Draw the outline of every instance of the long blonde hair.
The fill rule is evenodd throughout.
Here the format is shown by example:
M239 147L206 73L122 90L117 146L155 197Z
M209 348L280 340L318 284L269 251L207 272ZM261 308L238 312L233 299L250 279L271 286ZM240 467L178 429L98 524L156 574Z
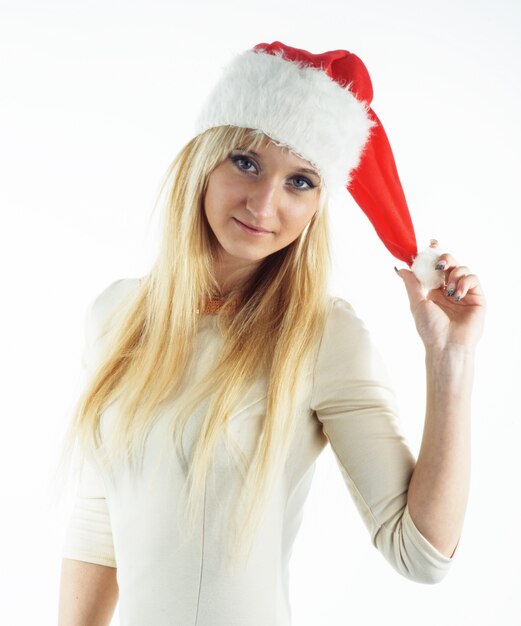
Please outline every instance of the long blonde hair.
M327 216L327 191L320 187L318 209L299 237L285 248L265 258L247 282L230 293L230 298L217 314L217 322L224 339L222 354L206 377L191 387L186 379L187 366L195 346L199 317L196 312L219 290L213 272L215 241L202 206L209 174L233 149L252 150L266 138L262 132L230 126L213 127L189 141L169 166L160 190L166 191L159 253L152 269L105 324L104 351L82 392L69 427L68 448L102 451L105 459L123 458L132 465L141 453L160 406L183 387L182 401L171 421L173 441L186 469L185 539L193 527L218 439L223 432L228 439L227 423L239 398L261 375L266 377L267 410L253 458L241 458L242 491L235 515L243 505L242 517L234 518L239 529L234 540L234 558L245 541L250 548L265 500L284 465L297 419L296 399L300 377L313 358L323 330L329 302L327 281L331 262ZM186 459L181 443L182 433L193 412L206 398L209 404L190 459ZM117 398L118 406L111 438L103 440L100 427L103 411Z

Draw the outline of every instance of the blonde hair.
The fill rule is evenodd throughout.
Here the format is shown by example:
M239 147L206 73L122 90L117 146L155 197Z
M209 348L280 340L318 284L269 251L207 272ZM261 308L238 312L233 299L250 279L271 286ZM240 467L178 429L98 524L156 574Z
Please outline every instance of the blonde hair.
M191 385L187 379L188 364L195 347L199 320L196 311L219 290L212 272L216 240L204 215L203 200L210 172L235 149L252 150L267 137L259 131L222 125L205 131L187 143L167 170L160 190L166 192L160 248L155 264L132 293L106 321L103 355L89 377L71 420L67 446L103 454L104 460L120 458L133 465L144 449L145 440L158 415L158 409L178 392L180 402L171 418L172 438L185 470L184 538L188 538L204 494L206 478L221 434L226 434L225 443L231 454L238 449L229 438L227 425L235 404L264 375L266 382L266 413L252 459L238 451L239 469L243 484L235 515L232 561L243 545L251 546L264 504L284 465L298 417L297 394L300 379L313 359L323 330L329 302L327 282L331 262L328 231L326 190L320 186L318 209L295 242L265 258L246 283L230 292L230 297L217 314L217 324L224 340L222 353L203 380ZM209 403L189 460L182 449L182 433L195 410L205 399ZM101 436L102 413L117 399L118 405L110 438Z

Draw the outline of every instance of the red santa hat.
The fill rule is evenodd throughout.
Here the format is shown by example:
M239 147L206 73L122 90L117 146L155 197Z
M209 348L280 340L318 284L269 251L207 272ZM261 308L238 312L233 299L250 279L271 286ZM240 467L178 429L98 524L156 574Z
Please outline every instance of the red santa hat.
M316 54L275 41L270 44L260 43L233 58L207 98L196 121L196 132L200 133L212 127L229 125L258 130L312 164L320 173L329 195L335 195L346 188L371 222L378 236L392 255L408 265L425 288L434 289L444 284L443 272L435 271L435 263L440 254L435 239L427 249L418 254L415 232L390 145L382 124L370 105L373 98L373 88L367 68L358 56L345 50L335 50Z

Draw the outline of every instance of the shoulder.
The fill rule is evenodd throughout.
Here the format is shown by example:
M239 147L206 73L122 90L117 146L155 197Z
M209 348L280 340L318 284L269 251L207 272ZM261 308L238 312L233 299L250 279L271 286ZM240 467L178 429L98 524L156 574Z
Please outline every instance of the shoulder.
M326 403L338 404L339 398L356 397L356 394L372 393L378 388L392 389L389 374L386 365L370 331L351 303L340 297L331 297L330 307L315 363L312 402L314 408L324 408Z
M364 322L357 313L353 305L342 297L336 296L330 296L330 302L329 311L326 319L325 328L325 332L334 332L342 329L346 331L350 329L354 331L367 330Z
M89 302L87 313L87 320L88 332L92 339L104 331L104 324L119 308L127 296L134 292L140 283L140 278L122 278L111 282L106 286Z
M373 354L376 348L372 334L364 321L358 314L353 305L342 297L331 296L329 310L327 314L319 347L319 361L325 359L336 361L340 359L344 360L348 356L353 357Z
M121 278L110 283L99 292L91 302L91 308L94 318L104 318L112 312L124 299L128 295L135 290L140 283L140 278Z
M338 296L334 296L330 295L330 312L333 313L333 311L337 315L355 314L355 310L352 304L343 298Z

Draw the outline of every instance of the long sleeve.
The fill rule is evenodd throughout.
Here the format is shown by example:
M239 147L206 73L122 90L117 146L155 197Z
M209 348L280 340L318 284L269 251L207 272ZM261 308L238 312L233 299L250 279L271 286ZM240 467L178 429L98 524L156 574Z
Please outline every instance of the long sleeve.
M453 560L440 552L421 534L412 521L407 504L408 487L416 461L401 430L397 402L386 367L367 329L350 304L341 298L335 298L327 320L315 365L311 405L330 443L344 480L367 529L372 543L397 572L412 581L430 584L440 582L447 573Z

